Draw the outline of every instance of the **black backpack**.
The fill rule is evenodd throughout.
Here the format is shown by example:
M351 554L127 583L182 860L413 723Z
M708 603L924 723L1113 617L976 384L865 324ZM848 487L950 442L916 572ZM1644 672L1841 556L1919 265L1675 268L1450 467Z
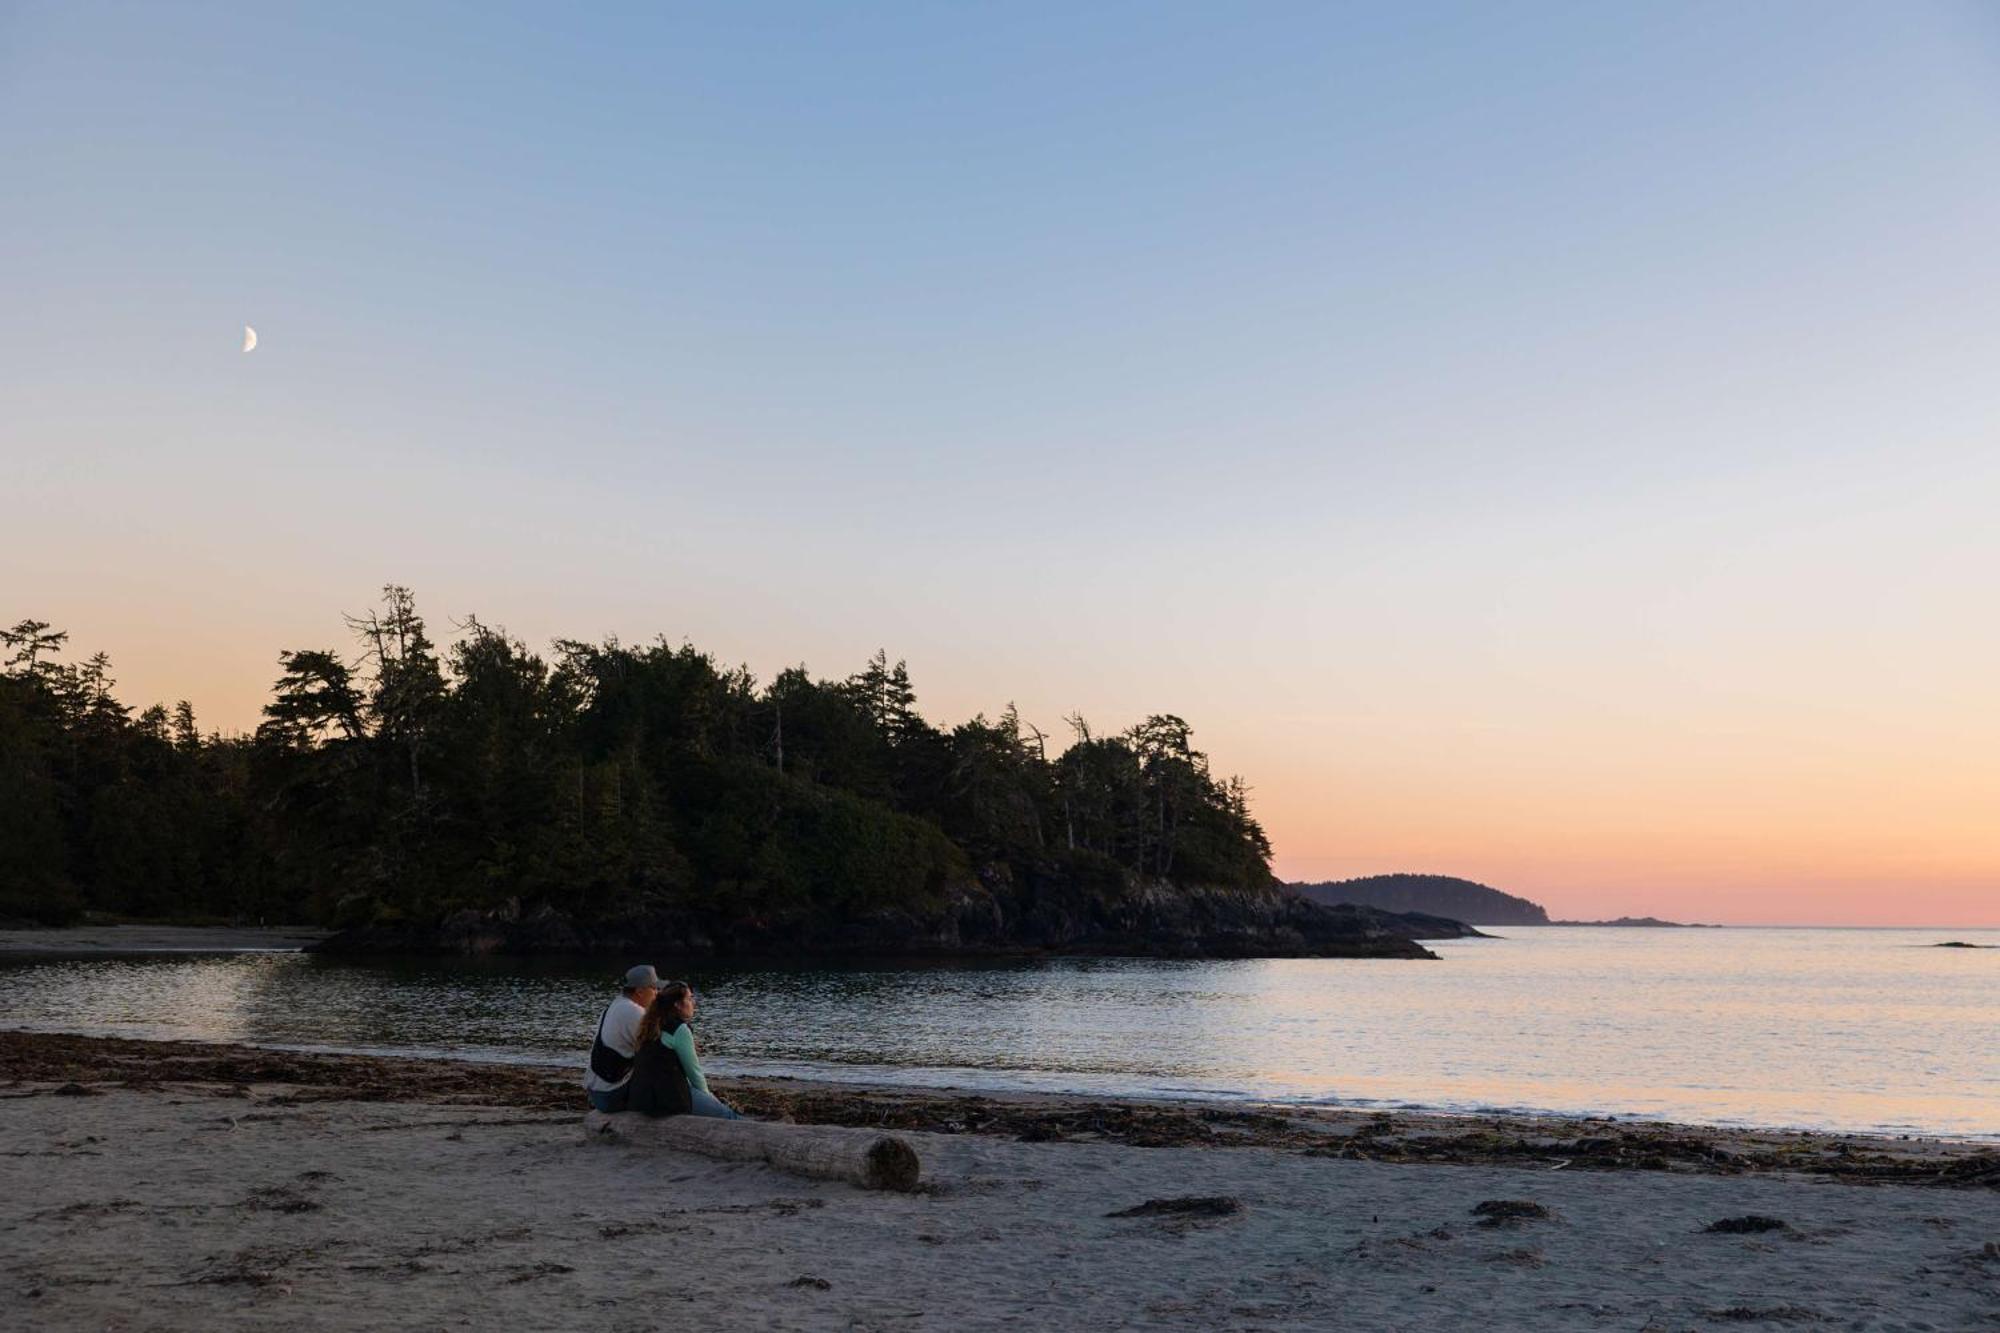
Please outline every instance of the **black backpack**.
M633 1061L609 1046L603 1039L603 1030L612 1008L608 1005L599 1022L589 1059L589 1066L593 1074L606 1083L615 1085L624 1080L632 1068Z
M629 1087L629 1109L654 1118L692 1113L691 1088L676 1051L657 1039L642 1043L635 1059Z

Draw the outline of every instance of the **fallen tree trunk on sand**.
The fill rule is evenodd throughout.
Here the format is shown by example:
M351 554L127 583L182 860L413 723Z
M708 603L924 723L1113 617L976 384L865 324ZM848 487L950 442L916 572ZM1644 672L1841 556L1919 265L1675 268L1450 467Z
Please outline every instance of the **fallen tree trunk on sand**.
M606 1114L592 1109L584 1118L585 1135L593 1141L610 1141L676 1149L728 1160L762 1162L782 1171L813 1178L844 1181L870 1189L910 1192L917 1187L921 1168L917 1154L905 1139L870 1130L832 1126L796 1125L679 1115L654 1119L631 1113Z

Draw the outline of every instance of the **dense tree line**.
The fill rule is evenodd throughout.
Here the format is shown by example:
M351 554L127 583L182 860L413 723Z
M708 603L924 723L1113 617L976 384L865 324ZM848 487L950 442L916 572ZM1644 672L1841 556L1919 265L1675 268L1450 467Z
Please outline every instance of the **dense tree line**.
M0 919L68 920L87 910L151 918L303 919L338 924L424 918L457 908L537 901L586 918L637 899L780 913L806 903L859 910L935 899L952 881L995 866L1026 874L1256 888L1271 886L1268 845L1238 780L1217 781L1181 718L1159 714L1118 735L1097 734L1079 717L1059 753L1012 709L942 729L921 717L906 666L881 654L848 678L822 681L791 667L766 684L687 645L556 642L547 655L473 619L441 648L405 588L389 586L378 609L349 621L354 646L287 650L254 735L203 734L187 702L137 713L117 700L107 659L70 660L66 634L33 620L0 633Z

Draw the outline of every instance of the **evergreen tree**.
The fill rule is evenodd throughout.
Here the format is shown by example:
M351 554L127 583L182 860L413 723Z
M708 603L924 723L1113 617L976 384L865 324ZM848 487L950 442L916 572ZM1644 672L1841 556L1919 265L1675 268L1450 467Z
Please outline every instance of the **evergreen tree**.
M363 664L373 671L368 706L377 739L397 752L407 767L410 800L414 803L423 801L422 757L429 746L431 731L443 706L445 686L440 662L409 588L394 584L383 587L383 609L347 619L364 644Z
M297 748L308 748L337 738L356 742L366 734L362 720L363 701L350 668L331 650L283 651L278 658L284 673L273 686L274 699L262 709L266 720L258 729L258 739Z

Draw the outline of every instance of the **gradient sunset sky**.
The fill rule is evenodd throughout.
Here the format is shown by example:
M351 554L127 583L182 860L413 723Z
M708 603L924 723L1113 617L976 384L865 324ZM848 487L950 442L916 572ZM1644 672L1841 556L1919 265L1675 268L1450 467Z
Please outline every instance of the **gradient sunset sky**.
M1465 875L1541 900L1558 916L1656 915L1723 921L2000 925L2000 9L1978 4L1173 5L101 6L0 5L0 619L45 618L112 657L125 701L190 698L209 727L252 728L282 649L337 644L383 582L408 583L438 629L470 611L527 639L683 637L766 678L790 662L844 676L880 646L909 661L926 715L944 723L1007 704L1055 733L1073 709L1111 729L1158 710L1183 714L1220 771L1244 774L1288 879L1416 870Z

